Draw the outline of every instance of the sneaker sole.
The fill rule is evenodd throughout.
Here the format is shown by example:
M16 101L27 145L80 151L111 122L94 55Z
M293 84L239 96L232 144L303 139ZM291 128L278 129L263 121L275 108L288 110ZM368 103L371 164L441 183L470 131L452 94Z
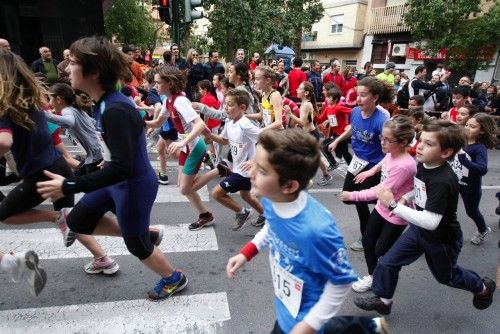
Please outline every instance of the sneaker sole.
M215 222L211 221L205 224L200 226L201 227L191 228L189 227L188 229L191 231L197 231L203 229L204 227L208 227L214 224L214 223Z
M370 291L372 288L371 287L362 289L358 288L353 287L355 286L351 286L352 290L357 293L364 293Z
M117 263L116 265L110 268L106 269L95 270L91 271L86 269L83 270L88 274L93 275L101 274L110 276L116 274L119 270L119 266Z
M170 184L169 183L168 179L167 181L164 181L158 180L159 184L166 185Z
M46 284L47 276L45 270L38 266L39 258L37 254L33 251L28 251L25 255L25 264L27 268L33 272L33 280L30 284L30 291L32 295L37 296L42 291Z
M185 277L185 281L183 285L177 288L170 294L160 298L152 298L147 294L146 293L146 298L150 300L155 302L164 300L165 299L172 297L175 294L184 290L188 283L188 279L187 276L183 276Z

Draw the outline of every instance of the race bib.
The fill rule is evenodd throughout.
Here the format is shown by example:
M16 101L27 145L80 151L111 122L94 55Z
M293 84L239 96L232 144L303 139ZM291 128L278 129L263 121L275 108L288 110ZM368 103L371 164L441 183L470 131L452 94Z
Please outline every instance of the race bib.
M262 114L263 112L263 120L264 126L267 126L271 124L271 111L267 109L263 109Z
M385 179L386 179L388 175L388 171L384 164L382 167L381 172L380 184L381 183L383 183Z
M111 154L109 149L103 138L101 133L99 133L98 136L97 135L99 141L101 153L104 161L111 161Z
M467 167L463 166L460 162L458 158L458 154L456 154L453 160L448 162L450 165L452 169L457 176L459 181L461 181L463 177L468 177L469 175L469 170ZM466 153L466 155L467 159L471 160L470 156Z
M348 172L355 176L361 172L368 164L369 162L362 159L361 159L355 155L354 155L351 162L348 167Z
M419 179L415 177L414 178L414 200L415 204L421 208L425 209L426 202L427 200L426 187L424 182Z
M338 126L338 123L336 115L329 115L327 116L328 118L330 127L334 127Z
M275 295L285 306L294 319L297 317L300 308L304 281L289 272L288 272L281 267L276 259L270 256L271 272L272 272L274 291Z

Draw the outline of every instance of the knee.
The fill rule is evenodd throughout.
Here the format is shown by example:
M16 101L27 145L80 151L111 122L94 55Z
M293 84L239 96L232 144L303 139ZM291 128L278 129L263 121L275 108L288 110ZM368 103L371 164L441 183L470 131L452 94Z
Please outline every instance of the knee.
M213 189L211 194L214 199L218 200L224 196L225 194L224 190L218 185Z
M143 236L125 237L123 238L126 246L130 253L138 258L142 261L148 258L152 254L154 249L154 245L152 244L148 234Z
M180 190L181 194L185 196L191 195L192 194L192 190L191 187L186 186L182 186L181 184Z

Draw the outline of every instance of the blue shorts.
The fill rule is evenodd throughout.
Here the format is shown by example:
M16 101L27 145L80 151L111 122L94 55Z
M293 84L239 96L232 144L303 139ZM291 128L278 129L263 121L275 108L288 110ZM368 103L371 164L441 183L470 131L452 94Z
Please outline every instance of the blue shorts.
M235 173L231 173L231 174L219 183L220 187L227 193L234 193L240 191L250 191L251 187L251 183L250 178L242 176L242 175Z

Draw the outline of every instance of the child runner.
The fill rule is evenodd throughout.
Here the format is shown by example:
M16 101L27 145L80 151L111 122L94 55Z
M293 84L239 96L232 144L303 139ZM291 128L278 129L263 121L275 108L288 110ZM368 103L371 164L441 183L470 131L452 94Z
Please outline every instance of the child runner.
M11 254L0 252L0 272L5 272L10 274L12 281L18 283L16 282L24 281L28 286L29 292L36 297L44 288L47 280L47 276L45 270L38 265L39 261L38 255L34 251L30 250L31 251L12 253Z
M175 270L157 246L161 240L162 231L149 231L151 210L158 190L157 178L148 158L143 122L133 103L122 94L114 89L115 83L128 68L126 59L111 42L103 37L87 37L75 41L70 47L69 75L73 88L86 92L95 102L93 109L96 121L96 128L100 135L100 145L103 153L104 163L101 169L85 176L65 177L46 171L45 174L53 180L37 183L38 190L44 198L65 198L79 192L87 192L70 213L63 209L61 221L67 221L69 228L77 233L122 236L130 253L138 258L150 269L162 277L147 294L150 299L155 300L167 298L185 288L188 282L187 278L182 272ZM117 220L104 214L109 211L115 211Z
M217 99L212 93L213 89L212 85L209 80L202 80L197 84L200 97L200 103L212 108L216 109L220 109L221 103ZM207 148L209 149L205 158L205 162L212 169L214 168L213 161L219 161L219 157L217 156L218 148L218 144L207 143ZM205 123L210 131L215 134L218 134L219 129L221 125L221 120L215 119L209 117L205 117Z
M65 222L57 218L61 216L58 211L65 207L72 207L74 203L74 197L71 193L52 202L54 211L34 209L45 200L37 193L36 182L50 179L42 172L47 170L69 177L73 174L65 160L53 146L42 107L45 103L42 97L47 95L45 89L40 85L22 59L18 56L6 50L0 50L0 156L5 155L10 149L18 172L22 182L15 186L0 203L0 221L5 224L14 225L30 224L40 222L56 222L63 235L64 245L68 246L75 241L75 234L70 232ZM77 235L76 237L92 254L95 260L85 265L84 270L90 274L102 273L107 274L114 274L119 270L119 266L112 258L108 257L93 236Z
M240 230L249 220L251 213L250 209L243 207L229 196L228 193L234 193L239 191L241 198L258 212L259 217L263 217L263 209L259 202L250 192L251 185L250 176L242 167L243 163L254 158L255 152L255 146L260 130L244 116L245 111L250 102L248 95L243 90L230 89L225 98L227 115L229 119L220 135L210 134L209 138L223 145L229 144L233 161L233 167L231 172L221 164L217 165L222 175L227 177L215 186L212 192L212 197L220 203L235 212L235 223L233 227L234 232Z
M228 278L234 279L238 270L255 256L269 246L269 257L273 279L277 320L272 333L341 333L344 326L351 326L351 333L376 333L384 321L362 318L331 318L337 313L349 290L351 282L356 281L356 276L349 262L341 234L330 212L321 204L305 191L310 179L314 177L319 166L320 156L319 148L315 139L300 129L288 129L283 131L262 131L256 150L255 161L256 165L252 172L252 190L256 195L261 196L267 222L254 238L241 249L239 254L229 259L226 269Z
M470 240L474 245L480 245L491 231L490 227L486 225L484 218L479 209L479 205L482 193L481 187L482 183L482 177L488 172L488 158L487 149L494 148L496 141L496 125L492 117L484 113L477 113L468 119L465 126L465 131L467 138L467 145L459 151L451 165L459 180L461 194L467 215L473 220L476 225L478 230ZM459 113L461 112L464 107L459 109Z
M342 192L339 198L343 201L370 201L377 198L377 191L380 186L391 190L394 194L396 200L400 199L402 195L413 189L413 180L416 173L416 165L414 160L407 151L408 144L414 139L413 127L409 118L405 116L399 115L384 124L381 140L383 153L387 154L382 161L370 169L357 175L353 180L358 183L378 172L382 173L380 185L365 190L352 192ZM406 228L407 222L397 216L391 215L390 211L378 201L370 216L366 229L362 237L365 258L368 270L368 274L353 284L352 289L357 292L365 292L371 289L373 272L376 266L378 258L386 253Z
M294 114L290 112L289 115L293 120L316 139L319 144L320 134L313 122L313 118L317 116L317 110L316 101L314 93L314 86L308 80L301 83L297 89L297 97L301 99L300 116L298 117ZM328 172L326 164L321 159L319 166L322 172L322 177L318 180L317 184L321 186L326 186L332 182L333 178Z
M380 202L394 214L410 223L410 227L400 237L386 254L380 258L374 272L372 290L376 296L355 299L354 303L360 308L366 310L374 310L382 314L390 314L392 306L392 299L396 288L401 267L413 263L423 254L434 277L440 283L472 292L474 307L482 311L491 305L496 286L494 281L486 277L482 278L476 273L456 264L462 245L462 232L456 216L459 190L459 184L456 176L447 161L452 158L466 143L465 136L462 129L452 122L440 120L431 122L424 126L416 156L418 163L417 172L414 182L414 191L403 196L400 202L396 202L391 190L380 188L378 195ZM414 203L415 209L405 206L411 199Z
M220 73L217 73L213 75L213 78L212 83L216 93L217 97L217 99L222 106L224 103L224 97L223 88L221 82L224 78L224 74Z
M203 121L193 108L190 101L186 98L183 92L185 80L183 72L179 70L169 67L162 66L157 69L155 79L159 93L166 95L168 100L157 119L153 121L147 121L146 124L151 127L158 126L164 122L168 116L171 118L181 140L173 142L168 146L167 151L170 154L180 154L178 159L180 168L179 185L181 193L188 198L189 201L199 213L198 220L189 225L189 230L194 231L201 229L212 224L214 219L212 214L203 203L197 191L206 184L213 178L212 174L200 176L198 174L200 167L206 152L206 148L204 140L200 136L206 127Z
M334 151L339 143L351 137L354 156L348 168L342 191L356 191L368 189L380 183L380 173L377 173L365 179L359 183L354 182L355 176L362 172L370 169L381 161L384 156L381 145L380 138L385 121L389 119L389 115L381 110L376 103L393 102L394 90L392 86L372 77L366 77L358 82L357 91L358 95L357 100L358 106L352 109L350 120L350 125L346 126L345 131L332 142L329 146L329 151ZM355 204L360 223L360 227L361 235L363 235L370 215L370 211L367 203L358 203L350 201L344 201L345 204ZM361 236L360 238L349 247L353 250L358 251L363 251Z
M335 86L327 91L325 101L327 104L321 115L317 117L315 121L318 123L322 123L323 127L329 127L329 132L327 137L323 142L321 148L323 154L329 162L329 169L332 170L337 168L339 164L328 147L338 136L342 135L349 123L349 118L351 114L351 109L341 105L339 103L341 96L341 90ZM348 166L351 162L352 156L348 148L348 140L347 138L336 144L335 153L339 159L343 157Z

